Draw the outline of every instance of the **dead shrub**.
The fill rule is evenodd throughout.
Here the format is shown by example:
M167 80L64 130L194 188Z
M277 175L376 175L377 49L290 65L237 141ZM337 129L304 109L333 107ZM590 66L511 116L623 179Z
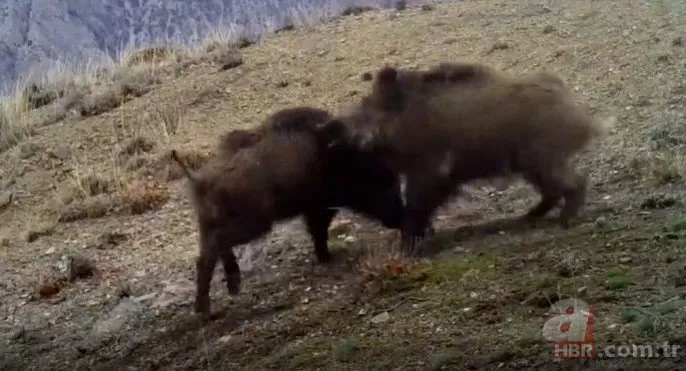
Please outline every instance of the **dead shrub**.
M131 53L125 60L124 65L130 67L145 63L158 63L168 59L178 53L177 49L167 46L154 46L139 49Z
M139 136L129 140L127 144L122 148L118 154L118 159L120 164L126 164L131 157L140 155L151 151L155 148L156 144L155 142L145 137Z
M397 251L370 249L360 255L357 264L357 271L359 274L359 280L358 284L359 294L369 297L407 290L428 277L423 263L404 257Z
M180 179L184 177L183 171L177 163L171 160L170 151L169 151L158 158L148 171L153 171L147 175L153 175L154 177L163 181L172 181ZM176 154L190 169L196 170L201 168L213 155L212 153L195 151L177 151Z
M36 287L35 294L35 299L43 298L43 299L51 297L59 293L63 288L67 286L69 280L66 275L55 272L49 272L41 275L38 280Z
M115 84L105 88L101 91L95 94L87 96L81 100L78 110L82 116L95 116L114 109L133 98L142 96L146 94L151 90L153 85L160 83L160 80L153 73L150 69L142 69L134 70L124 69L115 76Z
M680 161L679 156L673 153L655 153L650 159L650 172L658 185L663 185L680 181L682 179L681 168L680 168L683 164L683 160Z
M99 218L107 215L113 208L115 203L113 200L111 195L105 194L101 194L101 195L73 201L67 204L62 204L59 212L58 221L67 223L85 219L90 219Z
M24 97L28 103L30 109L35 109L47 105L60 98L65 94L64 90L52 87L43 86L39 87L34 83L26 87L22 93Z
M201 58L201 61L213 63L218 66L220 70L228 70L239 66L243 64L243 59L241 53L238 51L236 46L231 44L210 44L208 47L208 53Z
M167 188L157 182L151 181L144 182L138 181L134 181L126 186L126 187L120 195L120 208L119 212L128 215L137 215L148 211L157 209L167 202L170 196Z
M175 99L170 102L166 102L164 103L157 101L152 105L154 111L160 122L162 133L165 137L169 137L177 133L181 122L181 119L185 113L186 106L179 99Z
M365 12L372 11L374 10L374 7L368 6L352 6L350 7L345 9L341 14L342 16L357 15L358 15Z
M41 273L38 279L35 290L34 299L43 299L51 297L57 294L70 284L79 279L83 279L92 277L96 271L95 265L93 261L77 254L66 254L61 258L57 268L50 268L45 272Z
M26 237L26 241L29 243L33 242L42 237L48 236L52 235L55 231L55 225L50 225L48 226L39 226L33 227L27 232Z

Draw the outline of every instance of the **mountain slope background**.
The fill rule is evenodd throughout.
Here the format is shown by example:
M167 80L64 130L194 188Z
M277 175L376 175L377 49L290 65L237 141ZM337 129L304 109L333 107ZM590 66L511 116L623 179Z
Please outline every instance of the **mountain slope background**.
M196 1L166 0L4 0L0 6L0 81L4 80L4 90L21 75L31 71L44 70L58 62L74 65L99 62L118 57L122 49L163 42L170 42L187 45L199 42L212 32L221 29L242 34L252 38L264 30L268 31L300 17L332 16L351 6L391 6L394 0L369 1L303 0L204 0Z

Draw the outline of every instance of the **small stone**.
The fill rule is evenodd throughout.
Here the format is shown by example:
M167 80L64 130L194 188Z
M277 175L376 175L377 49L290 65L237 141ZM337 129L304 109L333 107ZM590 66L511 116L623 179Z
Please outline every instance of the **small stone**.
M225 335L219 338L218 341L218 342L223 343L227 343L231 340L232 336L232 335L228 334L230 335Z
M371 322L374 324L378 324L386 322L390 320L390 314L386 311L383 312L371 318L370 321Z
M507 43L498 41L500 42L498 42L494 43L491 49L492 49L492 51L500 50L504 50L509 49L509 45Z
M26 331L24 327L23 326L19 328L12 331L9 337L9 339L14 341L19 339L24 336Z
M597 227L602 227L606 225L607 223L607 221L605 217L604 216L600 216L595 220L594 225Z
M363 316L367 314L367 312L368 312L366 308L361 308L358 312L358 314L359 316Z
M349 243L353 243L357 241L357 238L353 236L349 235L344 238L345 243L346 242Z
M633 259L629 256L619 257L619 262L622 264L627 264L631 262L632 260Z
M555 31L555 27L551 25L548 25L544 27L543 32L545 34L549 34Z
M683 44L683 38L681 37L675 37L672 41L672 45L675 46L682 46Z
M50 255L55 253L56 249L54 246L49 248L44 252L44 255Z
M586 291L587 289L587 287L585 286L583 286L577 289L578 294L579 293L582 293Z
M146 303L151 301L158 295L155 293L149 293L149 294L138 296L131 299L136 303L141 303L145 302Z
M454 253L455 252L462 253L466 252L466 249L460 246L457 246L453 248Z

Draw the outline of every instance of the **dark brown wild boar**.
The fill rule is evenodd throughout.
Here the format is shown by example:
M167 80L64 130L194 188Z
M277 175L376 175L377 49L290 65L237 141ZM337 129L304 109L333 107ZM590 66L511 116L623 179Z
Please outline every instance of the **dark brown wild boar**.
M197 289L195 311L207 316L209 312L209 290L212 273L218 259L222 259L229 293L236 296L239 292L241 275L232 247L247 243L269 232L274 222L303 215L309 232L314 241L315 254L321 263L330 260L327 242L329 225L337 211L332 207L346 207L380 220L386 226L399 229L402 218L403 206L396 174L373 157L344 145L329 147L334 138L327 138L325 133L318 130L316 125L324 116L331 118L326 111L300 107L275 112L264 124L274 130L258 129L259 139L228 156L216 156L196 173L191 173L172 150L172 158L179 163L190 183L200 232L200 255L197 261Z
M586 177L577 173L571 162L572 156L584 148L591 139L607 132L615 119L597 121L582 107L577 106L559 78L549 73L533 73L518 77L511 77L499 72L472 75L453 83L425 86L403 80L408 75L386 66L378 72L373 83L372 93L364 98L356 111L324 124L325 130L348 138L345 142L386 159L392 167L406 178L406 210L402 228L403 246L411 252L436 208L455 192L458 185L477 179L494 177L506 174L518 174L534 185L542 196L541 201L527 213L526 218L541 218L562 199L566 201L558 219L565 229L585 202ZM422 78L436 80L435 69Z
M231 156L242 149L250 147L256 143L265 135L270 133L305 132L316 134L316 123L320 123L331 119L331 114L327 111L312 107L294 107L280 110L266 118L263 123L255 128L249 129L235 129L221 136L219 142L220 153Z

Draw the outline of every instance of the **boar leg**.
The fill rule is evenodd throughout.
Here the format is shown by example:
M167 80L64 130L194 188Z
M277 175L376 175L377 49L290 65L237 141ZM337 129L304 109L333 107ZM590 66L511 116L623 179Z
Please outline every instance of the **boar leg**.
M431 224L432 217L435 211L446 199L449 196L453 186L451 179L439 173L432 174L425 171L416 171L407 174L407 181L404 193L406 205L405 212L401 229L401 242L403 251L412 255L416 253L417 245L425 236L427 231L432 231Z
M238 295L240 291L241 277L240 269L235 255L232 248L227 248L225 249L221 249L219 253L219 257L222 262L224 270L227 287L229 294L233 296Z
M331 254L328 248L328 229L332 220L337 213L337 209L318 208L304 212L304 216L308 231L314 244L315 254L319 263L328 263L331 259Z
M569 226L569 219L577 214L583 203L585 198L586 178L575 173L566 162L548 169L527 174L525 178L535 185L541 195L541 201L524 216L529 219L541 218L557 205L563 197L565 200L565 205L560 214L559 220L561 225L566 228Z
M218 259L218 255L215 248L204 248L196 261L196 289L195 312L207 317L209 316L210 302L209 294L212 275Z
M576 216L583 205L585 201L587 186L587 180L586 176L575 173L571 167L567 167L565 171L565 188L563 192L565 200L565 204L560 212L559 219L560 225L564 228L568 228L570 219Z

